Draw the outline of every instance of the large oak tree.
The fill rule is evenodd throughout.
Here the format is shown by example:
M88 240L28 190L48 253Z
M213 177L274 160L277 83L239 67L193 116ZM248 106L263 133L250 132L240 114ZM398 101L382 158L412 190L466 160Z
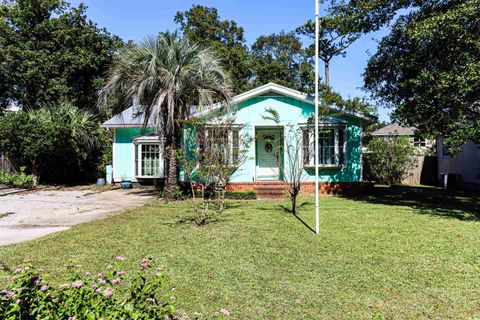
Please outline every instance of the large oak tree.
M232 88L235 93L240 93L244 91L251 76L251 72L248 59L249 55L244 36L244 29L232 20L222 20L216 8L198 5L194 5L189 10L181 12L177 12L174 19L175 23L179 25L181 32L190 39L191 42L199 44L204 47L213 49L221 60L224 67L229 73L232 80Z
M435 137L441 135L446 137L447 143L454 152L464 141L472 140L480 144L480 0L451 0L441 1L397 0L393 1L379 0L371 1L367 0L349 1L337 1L333 14L344 18L345 22L352 31L368 32L378 30L389 22L393 22L390 33L381 40L377 52L370 58L365 74L365 87L380 101L394 108L393 117L401 123L417 127L421 133Z

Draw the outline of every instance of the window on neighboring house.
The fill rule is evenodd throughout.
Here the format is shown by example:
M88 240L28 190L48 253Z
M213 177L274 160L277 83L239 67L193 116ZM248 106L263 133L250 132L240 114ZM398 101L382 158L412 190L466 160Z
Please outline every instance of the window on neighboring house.
M159 143L147 142L135 142L135 176L145 178L157 178L163 176L163 165L160 151L160 147Z
M202 156L208 153L210 157L219 157L226 163L234 165L238 164L240 151L240 128L227 129L219 127L210 127L197 129L197 143L200 157L200 161L203 161Z
M417 147L426 147L427 143L426 144L426 139L418 138L420 137L415 137L413 143L414 141L414 146Z
M319 127L319 166L343 166L345 163L345 146L346 138L345 140L346 131L344 127ZM304 166L315 166L314 143L314 130L312 126L308 128L303 128L303 162Z

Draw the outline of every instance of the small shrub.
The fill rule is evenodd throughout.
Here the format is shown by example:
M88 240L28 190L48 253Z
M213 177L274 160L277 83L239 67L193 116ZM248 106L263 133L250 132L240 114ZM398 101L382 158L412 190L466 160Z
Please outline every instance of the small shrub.
M394 136L387 138L375 138L370 141L368 145L369 154L366 159L370 171L374 180L391 186L396 184L400 184L402 180L406 178L410 169L415 166L416 160L416 152L415 148L410 142L407 137L401 136Z
M28 175L25 173L25 169L23 166L20 173L14 173L0 172L0 184L4 184L10 186L18 188L24 188L28 189L33 188L34 182L34 178L32 175Z
M257 199L257 193L254 191L249 191L245 192L226 192L225 194L225 198L229 199L240 200L252 200Z
M14 271L13 284L6 290L0 291L0 313L5 320L26 319L74 319L173 319L175 298L172 291L167 289L166 278L159 270L152 270L149 260L143 259L139 270L128 284L124 283L126 273L111 266L107 267L106 272L95 275L88 273L82 274L74 267L70 267L67 277L68 282L58 287L51 286L43 280L40 274L36 271L31 263L22 264ZM125 260L121 257L116 258L120 260Z

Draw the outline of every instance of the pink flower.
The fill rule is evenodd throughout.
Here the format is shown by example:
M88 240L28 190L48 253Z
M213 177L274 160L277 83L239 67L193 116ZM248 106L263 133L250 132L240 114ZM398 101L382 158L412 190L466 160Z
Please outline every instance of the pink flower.
M119 284L120 283L120 279L117 278L112 280L112 284Z
M230 316L230 312L225 308L221 308L223 309L220 309L220 313L221 313L226 316Z
M174 291L172 292L176 291L176 288L172 288L171 291Z
M117 256L116 259L116 260L121 261L125 261L126 260L125 257L121 256Z
M113 290L114 292L113 288L109 287L107 287L104 291L103 295L106 297L109 297L113 295Z
M31 270L31 268L27 266L26 268L25 266L25 270L28 270L26 271Z
M143 259L140 264L140 265L142 269L146 269L148 266L148 261L147 259Z
M98 281L101 285L105 285L106 284L106 280L102 278L99 278Z
M77 280L72 283L72 287L79 288L83 286L83 282L81 280Z
M95 292L100 293L102 292L102 289L98 288L95 290Z
M150 303L155 303L156 300L153 298L147 298L146 301Z
M127 273L123 271L119 271L118 273L117 271L117 275L121 276L126 274Z
M21 299L17 299L16 302L16 304L21 305L19 304L23 304L23 300Z
M108 270L114 269L113 268L113 266L111 265L109 265L105 268Z
M15 272L15 273L19 274L17 273L22 273L23 271L23 270L19 268L20 269L16 269Z
M74 317L69 317L68 320L78 320Z
M47 285L46 287L45 285L41 287L40 290L41 291L46 291L47 289Z
M94 282L92 282L91 285L92 288L95 289L98 287L96 283Z
M91 273L90 272L86 272L85 274L86 276L90 276Z

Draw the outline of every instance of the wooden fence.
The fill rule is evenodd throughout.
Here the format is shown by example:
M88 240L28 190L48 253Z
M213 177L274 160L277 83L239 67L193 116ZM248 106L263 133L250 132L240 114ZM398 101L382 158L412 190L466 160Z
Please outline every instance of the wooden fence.
M417 156L416 162L416 166L409 170L408 177L401 182L404 184L412 184L433 185L437 184L437 156Z
M416 166L409 170L408 177L402 181L402 184L412 184L433 185L437 185L437 169L438 165L436 156L417 156ZM375 181L375 177L371 174L370 167L370 162L368 154L364 154L363 169L363 175L364 181Z

